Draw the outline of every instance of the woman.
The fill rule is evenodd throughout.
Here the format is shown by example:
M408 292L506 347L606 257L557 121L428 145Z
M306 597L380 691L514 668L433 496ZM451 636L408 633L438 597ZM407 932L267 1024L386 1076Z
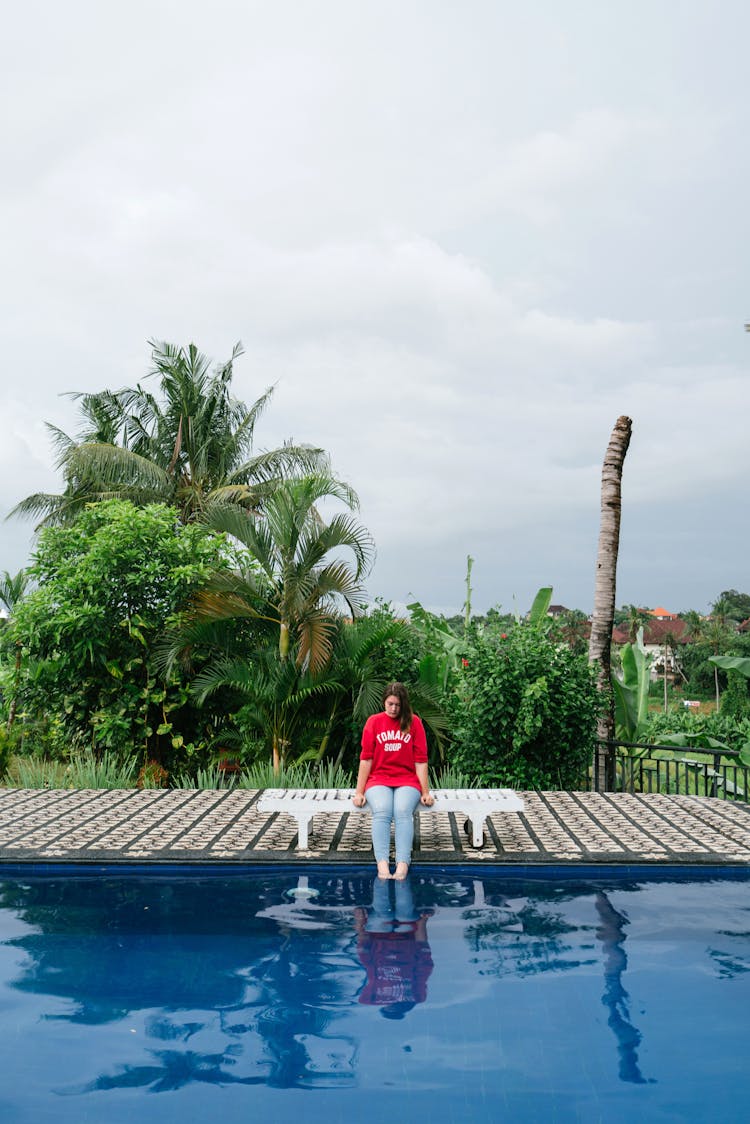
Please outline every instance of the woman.
M413 815L418 803L431 807L434 801L429 789L426 739L423 725L419 717L412 712L407 689L403 684L395 682L388 685L384 694L384 711L369 718L364 727L357 783L353 802L356 807L363 807L367 803L372 811L372 839L379 878L404 880L408 874L414 830ZM396 869L392 876L389 867L390 827L392 820L395 824Z

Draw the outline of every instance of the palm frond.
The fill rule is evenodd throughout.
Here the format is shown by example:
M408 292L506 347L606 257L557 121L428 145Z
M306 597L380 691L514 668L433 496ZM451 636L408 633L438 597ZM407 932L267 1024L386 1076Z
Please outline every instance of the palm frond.
M149 487L157 494L168 495L173 486L168 473L159 465L150 460L122 447L108 444L87 443L73 447L65 458L64 466L66 474L99 485L91 491L100 492L112 487L129 486Z
M304 616L296 628L299 642L297 662L300 667L309 669L311 675L316 676L329 664L334 646L335 624L330 615L317 607Z
M55 466L57 469L61 468L66 456L74 445L76 441L58 427L45 421L45 427L50 435L56 454Z
M249 697L253 694L254 681L258 678L257 666L247 660L239 660L227 658L217 658L199 672L193 681L192 690L199 704L203 704L211 694L223 688L229 687Z

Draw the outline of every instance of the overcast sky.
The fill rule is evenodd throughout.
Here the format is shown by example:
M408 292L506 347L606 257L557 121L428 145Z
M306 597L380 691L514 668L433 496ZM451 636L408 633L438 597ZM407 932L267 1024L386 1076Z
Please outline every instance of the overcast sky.
M549 0L376 0L103 3L84 0L5 2L0 60L2 171L0 310L3 355L0 511L36 490L60 490L44 420L75 432L76 409L61 393L131 386L149 370L148 337L189 343L220 361L241 338L247 351L236 367L236 396L252 402L270 383L278 383L272 407L257 429L259 448L293 437L328 448L336 470L356 488L379 554L368 590L400 604L414 596L441 612L461 607L467 553L474 557L474 609L527 607L540 584L554 585L554 601L589 611L592 604L602 458L618 415L633 417L633 436L625 467L617 602L704 610L723 588L749 589L750 369L748 254L750 95L750 6L744 1ZM32 526L18 520L0 524L0 568L14 572L28 561Z

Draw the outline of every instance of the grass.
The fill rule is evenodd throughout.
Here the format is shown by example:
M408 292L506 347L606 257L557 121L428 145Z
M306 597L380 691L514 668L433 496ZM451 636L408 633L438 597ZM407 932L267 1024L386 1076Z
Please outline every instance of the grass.
M269 760L255 763L238 774L228 773L217 764L199 769L194 773L183 772L170 777L169 787L181 790L225 790L235 788L254 790L270 788L325 789L352 789L355 784L355 773L331 762L307 762L283 766L276 774ZM127 789L136 787L137 766L135 757L124 764L106 752L98 759L91 751L72 758L68 764L29 757L12 758L7 784L23 788ZM430 776L431 788L466 789L480 787L478 779L446 766ZM154 787L146 782L143 787Z
M126 789L134 787L136 774L136 758L131 758L129 762L122 763L113 755L106 751L100 758L96 758L92 751L88 751L82 755L72 758L66 769L66 778L70 782L64 786L79 789Z
M282 767L276 774L270 762L256 763L241 773L237 782L238 787L245 789L276 788L325 789L348 789L354 787L354 777L351 772L329 762L294 764Z
M197 770L195 774L184 773L172 778L171 786L180 789L227 789L238 788L248 790L268 788L331 789L352 788L354 783L351 773L331 763L314 763L294 764L282 767L278 773L274 772L271 762L261 762L247 768L238 775L228 774L217 765Z
M63 763L35 758L17 757L12 757L7 776L7 783L14 787L30 789L55 789L67 787L65 783L65 767Z
M444 766L437 774L430 774L430 788L435 789L467 789L480 787L478 778L454 769L449 766Z
M234 775L228 774L217 765L204 768L199 768L194 775L183 773L172 777L170 787L183 790L210 789L230 789L236 787L236 780Z
M89 751L72 759L68 764L31 757L13 757L8 772L8 782L21 788L38 789L126 789L134 787L136 770L136 759L123 764L106 751L99 760Z

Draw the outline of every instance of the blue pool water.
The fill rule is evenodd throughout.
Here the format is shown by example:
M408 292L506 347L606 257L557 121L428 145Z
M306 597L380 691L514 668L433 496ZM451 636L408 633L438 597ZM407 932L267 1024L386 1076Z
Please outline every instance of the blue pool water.
M0 1085L0 1119L14 1124L220 1121L390 1122L424 1118L431 1124L471 1121L746 1121L750 1109L750 1069L746 1063L750 1008L750 874L746 871L608 871L461 869L415 870L407 884L378 883L367 869L330 868L241 870L5 869L0 872L0 1018L3 1079Z

